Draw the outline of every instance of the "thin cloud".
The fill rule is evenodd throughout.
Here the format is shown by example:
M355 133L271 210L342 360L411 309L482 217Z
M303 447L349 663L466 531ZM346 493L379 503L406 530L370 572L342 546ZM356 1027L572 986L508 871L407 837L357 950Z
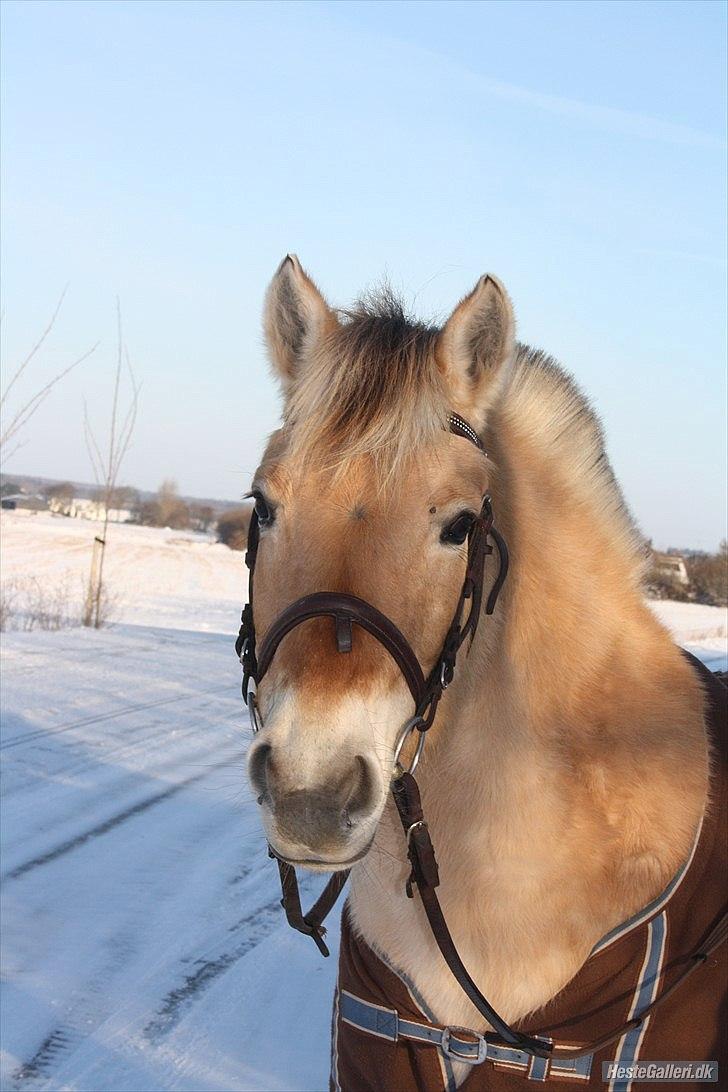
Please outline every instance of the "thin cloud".
M709 133L703 132L681 124L662 120L645 114L592 104L569 98L530 90L516 85L483 77L469 71L469 77L490 95L559 116L571 118L605 130L644 139L649 139L668 143L701 147L718 150L726 148L725 141Z

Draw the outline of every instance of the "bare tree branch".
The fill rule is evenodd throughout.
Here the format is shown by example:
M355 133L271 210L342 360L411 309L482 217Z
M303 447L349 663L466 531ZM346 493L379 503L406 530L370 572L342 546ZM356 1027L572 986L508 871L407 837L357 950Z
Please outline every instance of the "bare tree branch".
M130 361L128 351L125 347L125 361L132 389L132 396L126 415L119 431L117 450L113 476L116 481L120 467L128 449L135 425L138 409L140 386L136 381Z
M50 319L42 334L29 353L21 363L0 398L0 408L3 405L10 391L23 372L45 342L53 327L68 289L68 284L66 284Z
M84 398L84 433L87 449L92 466L95 480L97 485L101 486L104 473L103 464L103 458L97 441L90 422L86 400Z
M7 453L3 452L3 458L10 458L26 445L28 441L27 440L23 440L17 442Z
M116 304L117 316L117 349L109 431L108 445L103 452L90 423L87 408L85 408L84 425L87 448L97 482L100 488L103 504L103 532L95 538L84 618L84 624L98 628L103 621L103 572L110 511L117 485L119 472L130 444L137 417L139 390L123 340L123 334L120 301L117 296ZM130 402L123 417L120 410L122 374L125 363L131 387Z
M99 342L96 342L89 350L76 359L68 366L56 375L18 410L8 426L0 433L0 452L3 458L9 457L5 452L5 445L15 436L18 431L26 425L55 386L76 367L90 357L98 349ZM22 371L25 364L15 374L2 397L3 402L15 380ZM42 340L37 343L38 347L42 344ZM26 360L26 364L31 358L30 355Z

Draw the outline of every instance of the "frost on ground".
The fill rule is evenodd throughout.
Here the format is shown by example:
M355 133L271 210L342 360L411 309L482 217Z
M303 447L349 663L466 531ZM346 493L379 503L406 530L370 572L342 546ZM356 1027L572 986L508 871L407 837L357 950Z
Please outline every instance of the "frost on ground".
M244 587L242 556L203 538L160 530L112 527L108 572L124 603L120 621L109 630L12 633L3 635L2 828L3 929L2 1088L96 1092L318 1089L327 1088L329 1024L336 955L324 961L312 943L283 924L275 869L267 859L259 822L243 773L249 726L239 698L239 670L231 649ZM80 521L3 514L3 574L31 570L50 582L85 571L95 527ZM657 603L654 608L679 639L714 667L726 664L726 612L688 604ZM303 884L309 900L321 883L312 877Z

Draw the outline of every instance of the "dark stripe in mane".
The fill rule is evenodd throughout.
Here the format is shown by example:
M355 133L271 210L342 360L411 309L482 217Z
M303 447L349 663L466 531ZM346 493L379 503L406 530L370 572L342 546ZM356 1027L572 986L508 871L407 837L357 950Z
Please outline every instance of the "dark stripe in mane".
M302 456L316 454L317 459L336 464L352 456L369 454L379 463L385 474L391 473L404 456L430 440L435 430L442 428L448 408L434 352L439 329L416 321L408 316L400 300L387 288L360 300L354 309L339 312L340 326L326 337L315 359L309 362L292 392L287 415L291 427L291 444Z

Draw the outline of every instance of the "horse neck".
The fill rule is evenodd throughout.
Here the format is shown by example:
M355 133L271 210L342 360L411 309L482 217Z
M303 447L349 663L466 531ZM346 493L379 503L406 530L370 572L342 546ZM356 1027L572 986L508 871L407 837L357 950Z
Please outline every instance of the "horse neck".
M510 1019L543 1003L571 978L601 936L660 892L688 854L706 797L707 763L700 688L691 669L643 602L639 584L639 559L618 492L592 491L535 437L503 414L490 446L495 468L492 485L496 521L511 550L511 570L494 617L483 616L469 655L462 649L454 682L445 695L417 774L440 866L442 903L475 976L489 983ZM351 904L356 923L366 937L422 983L432 965L426 926L402 892L407 872L399 824L390 808L369 856L355 872ZM460 1004L447 976L433 988Z
M610 927L659 892L688 854L707 793L707 760L700 687L692 671L644 602L640 584L642 562L638 542L605 459L598 473L587 474L542 440L529 422L509 413L507 405L497 418L490 446L494 464L493 496L497 522L511 549L511 571L495 617L483 617L471 655L457 666L461 676L452 692L422 775L435 819L450 853L460 844L487 844L493 869L519 858L547 887L578 860L584 879L584 919L598 932ZM599 906L592 905L593 882L599 885ZM467 868L459 879L467 886Z

